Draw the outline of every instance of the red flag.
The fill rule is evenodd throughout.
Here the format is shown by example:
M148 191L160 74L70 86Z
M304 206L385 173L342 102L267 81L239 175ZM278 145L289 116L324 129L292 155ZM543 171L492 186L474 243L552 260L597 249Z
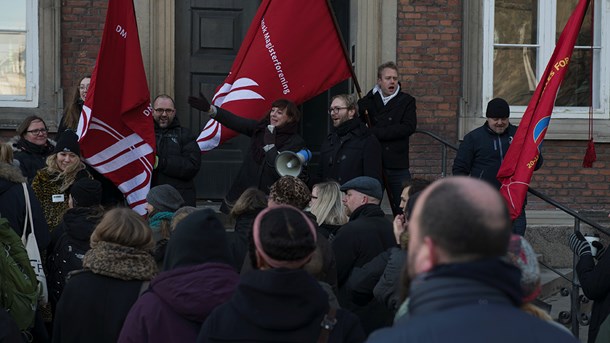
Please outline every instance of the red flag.
M122 191L131 207L140 214L145 214L145 197L149 190L155 155L154 151L155 139L149 92L142 59L134 8L132 0L109 0L106 20L100 49L79 123L78 132L82 155L91 166L113 182Z
M260 120L270 108L272 102L279 98L287 98L299 104L317 95L351 76L351 65L346 56L329 7L327 0L265 0L261 4L237 55L229 75L213 97L213 104L243 117ZM224 127L214 120L209 120L197 140L202 151L209 151L237 134L233 131Z
M531 100L530 101L515 135L496 177L502 183L500 191L507 201L512 220L520 215L534 169L539 157L539 147L545 136L549 124L557 93L565 74L590 0L580 0L560 36L554 51Z

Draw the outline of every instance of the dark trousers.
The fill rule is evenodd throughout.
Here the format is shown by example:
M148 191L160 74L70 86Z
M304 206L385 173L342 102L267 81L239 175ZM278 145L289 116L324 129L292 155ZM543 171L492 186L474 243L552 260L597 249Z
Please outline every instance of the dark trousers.
M403 183L411 179L411 175L408 169L394 169L384 168L384 174L386 185L386 191L391 192L390 197L390 202L393 214L395 215L403 212L400 208L400 198L403 188Z

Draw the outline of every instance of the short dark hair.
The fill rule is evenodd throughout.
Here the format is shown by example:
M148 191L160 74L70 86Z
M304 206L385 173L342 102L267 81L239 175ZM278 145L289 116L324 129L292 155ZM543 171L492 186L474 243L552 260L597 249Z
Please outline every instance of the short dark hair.
M236 201L233 207L230 212L230 217L236 218L244 214L249 213L258 213L263 209L267 207L267 198L264 192L256 188L252 187L245 190Z
M48 128L44 120L40 117L36 115L33 115L26 117L16 129L17 134L22 137L24 137L29 127L32 122L38 120L42 122L46 129L48 129Z
M477 203L466 195L468 193L464 186L451 182L445 182L434 187L421 204L422 208L419 219L420 234L422 238L428 236L453 259L459 260L463 258L476 259L476 258L502 256L506 254L511 232L511 222L507 207L498 192L496 206L492 203Z
M414 194L422 191L428 186L431 184L431 181L425 179L419 178L413 178L404 182L403 183L403 189L407 187L410 187L407 194L410 197Z
M395 62L391 61L388 61L378 66L377 73L378 79L379 79L383 76L381 76L384 69L389 68L395 70L398 74L398 67Z
M282 261L295 261L308 257L316 248L316 241L309 226L314 226L305 216L301 211L295 208L287 206L278 206L259 213L260 225L260 239L263 249L267 255L275 260ZM250 238L250 256L254 265L256 264L255 247L254 240L251 233Z
M276 107L285 110L286 115L290 118L290 122L299 122L301 118L301 112L298 108L296 104L290 100L281 98L276 100L271 104L271 108ZM267 117L270 113L270 110L267 115Z

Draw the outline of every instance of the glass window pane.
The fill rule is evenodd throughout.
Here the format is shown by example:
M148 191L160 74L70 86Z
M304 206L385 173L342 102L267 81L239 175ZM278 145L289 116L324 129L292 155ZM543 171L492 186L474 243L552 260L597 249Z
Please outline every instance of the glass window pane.
M576 7L578 0L562 0L557 2L556 31L556 41L558 40L560 35L564 28L570 16ZM576 42L576 46L591 46L591 33L592 35L591 26L591 6L589 6Z
M515 1L495 0L494 27L494 43L505 44L537 44L537 16L538 0L519 0Z
M0 33L0 95L17 95L24 96L26 92L25 54L25 33L10 34L6 33Z
M25 31L26 27L26 1L22 0L0 0L0 9L3 9L0 12L0 30L8 30Z
M537 84L536 77L536 48L511 48L499 47L494 50L494 68L493 97L500 97L505 99L511 105L527 105L534 91Z
M558 92L555 106L577 106L588 107L590 102L589 95L590 97L591 57L591 50L587 49L575 49L565 77Z

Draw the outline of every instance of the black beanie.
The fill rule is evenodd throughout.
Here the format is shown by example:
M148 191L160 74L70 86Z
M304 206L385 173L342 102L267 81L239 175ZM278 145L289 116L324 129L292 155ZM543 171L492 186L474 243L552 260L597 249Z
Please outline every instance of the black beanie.
M67 130L60 134L60 135L55 146L54 153L65 152L71 152L79 156L80 156L80 148L78 142L78 136L71 130Z
M510 109L508 103L504 99L500 98L495 98L488 102L486 113L486 118L508 118L510 114Z
M100 205L102 196L102 187L99 181L90 179L86 177L84 177L74 182L70 188L70 194L73 199L73 207L88 207Z
M172 186L167 184L162 184L164 185L159 185L152 188L150 190L146 197L147 202L154 207L157 211L162 212L174 212L178 209L184 205L184 201L180 193Z
M232 259L228 245L225 228L212 209L202 209L192 213L179 222L169 241L166 252L163 269L164 271L211 262L225 263L232 265Z

